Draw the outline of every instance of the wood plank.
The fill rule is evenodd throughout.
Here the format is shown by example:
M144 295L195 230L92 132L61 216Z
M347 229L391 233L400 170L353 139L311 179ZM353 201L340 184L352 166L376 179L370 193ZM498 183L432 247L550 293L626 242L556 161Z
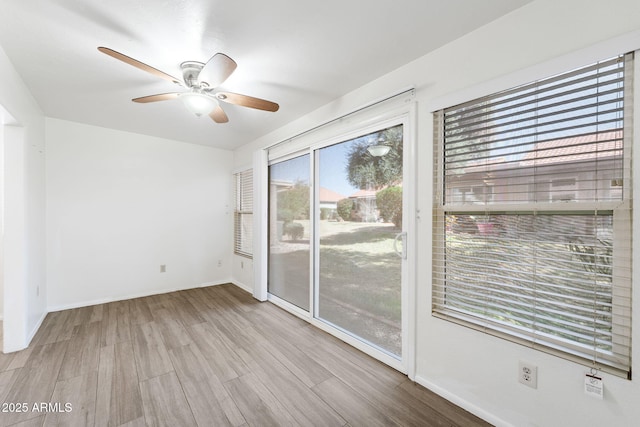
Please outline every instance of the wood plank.
M336 351L336 346L323 347L318 347L312 356L343 382L369 401L389 418L402 425L421 425L427 421L429 426L450 426L450 422L431 408L425 405L407 395L398 391L395 374L390 379L381 374L389 367L380 366L373 369L366 364L364 360L370 356L360 354L361 364L348 353Z
M18 376L6 397L6 402L26 402L30 404L34 402L49 402L52 394L55 387L57 378L68 346L67 342L63 341L48 344L35 346L25 366L21 368ZM8 425L33 418L38 417L39 413L28 412L26 413L15 413L3 414L3 421Z
M97 322L75 325L73 334L69 342L69 346L64 359L59 376L59 380L69 379L70 378L92 372L97 372L99 360L99 346L101 330L101 324ZM90 312L86 312L88 320L90 317Z
M9 402L7 399L7 395L15 383L20 373L20 368L14 370L8 371L0 372L0 403L5 402Z
M241 354L255 375L276 398L286 407L288 412L294 417L299 425L328 426L341 426L345 425L345 420L341 417L316 394L293 374L259 343L246 352Z
M209 363L215 375L223 382L236 378L250 371L246 364L234 349L232 344L215 329L211 324L204 323L190 326L187 329L194 342Z
M164 344L167 349L177 348L192 343L191 337L185 328L182 322L177 319L172 315L175 313L166 308L161 308L154 311L154 322L157 326L161 337Z
M329 371L315 361L304 351L292 343L307 340L311 340L307 344L307 348L315 346L315 341L310 335L300 331L293 332L291 328L283 327L281 324L273 322L273 318L256 311L246 315L253 320L256 328L262 335L268 339L263 341L262 345L267 348L272 355L282 363L304 383L308 386L311 387L333 376Z
M256 426L264 426L264 427L285 425L294 426L299 425L296 421L281 403L271 393L260 381L254 374L250 373L237 378L227 381L224 385L231 395L249 425Z
M404 383L399 386L399 389L418 400L423 404L432 408L440 414L448 419L452 425L473 426L483 426L488 427L490 424L450 402L431 391L423 387L408 379ZM400 398L406 398L402 396Z
M221 426L225 425L238 426L244 424L245 420L231 397L211 368L209 364L196 346L192 344L173 349L169 351L171 358L195 419L200 426L209 425Z
M2 372L7 371L9 366L12 362L15 357L16 353L1 353L0 351L0 372Z
M140 389L142 397L146 421L148 426L164 426L173 427L178 426L185 427L197 425L178 379L175 372L171 372L166 374L149 379L140 383Z
M45 427L62 425L82 427L87 426L93 426L95 421L95 411L97 387L97 370L92 372L57 382L52 397L48 402L58 406L52 411L47 413L44 422Z
M365 427L374 426L385 426L398 425L377 408L370 402L337 378L333 377L313 387L313 391L332 407L347 421L349 426L361 426Z
M13 356L12 360L6 368L7 371L16 369L21 368L25 366L35 346L35 341L29 347L23 350L16 352L8 354Z
M132 325L141 324L147 323L153 321L153 316L148 304L149 299L145 297L146 298L139 298L130 300L130 317Z
M141 324L132 325L133 346L134 350L136 365L139 379L142 381L173 371L173 367L166 348L158 331L157 325L153 322Z
M403 375L270 303L258 303L249 294L230 285L222 285L99 305L49 314L29 349L0 358L0 398L4 401L50 402L69 399L74 405L74 415L32 413L0 418L0 424L33 425L82 425L139 427L143 425L341 425L487 426L485 422L410 381Z
M13 424L12 427L41 427L43 424L45 416L43 415L36 417L31 419Z
M146 427L146 422L144 417L141 417L136 419L120 425L120 426L117 427Z
M143 416L142 403L132 344L128 342L123 342L100 348L100 354L97 389L95 426L118 426L137 419Z
M53 312L47 314L33 340L33 344L40 345L48 344L65 340L70 338L73 330L72 325L74 314L73 310L66 310L64 311Z
M201 315L199 311L186 296L187 291L180 291L172 294L172 297L169 302L170 304L168 308L175 310L176 320L181 321L184 327L201 323L206 321L206 318Z
M129 304L128 303L121 301L105 304L104 308L101 336L101 346L107 346L122 342L127 342L131 341L130 318Z

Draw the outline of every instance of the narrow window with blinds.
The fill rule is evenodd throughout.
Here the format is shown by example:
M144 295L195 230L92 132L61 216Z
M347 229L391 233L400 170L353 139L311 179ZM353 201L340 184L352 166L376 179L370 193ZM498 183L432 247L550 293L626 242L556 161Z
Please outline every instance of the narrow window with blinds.
M234 253L251 258L252 257L253 233L253 171L250 169L235 174L235 198L234 221Z
M434 242L432 311L434 315L599 369L630 378L631 336L631 125L633 55L628 54L566 73L474 100L435 113Z

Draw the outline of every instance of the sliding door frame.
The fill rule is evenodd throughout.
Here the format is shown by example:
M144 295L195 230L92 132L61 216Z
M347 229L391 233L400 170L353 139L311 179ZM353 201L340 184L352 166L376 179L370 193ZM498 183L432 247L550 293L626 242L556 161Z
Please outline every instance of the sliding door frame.
M321 138L317 141L310 141L302 151L299 146L269 161L267 150L260 150L254 154L254 176L260 176L256 185L262 200L258 222L261 226L258 240L254 245L261 250L253 253L264 254L254 268L256 288L253 294L261 301L267 300L303 319L401 372L407 374L410 379L415 377L416 305L416 212L416 130L417 116L415 101L389 110L336 131L334 136ZM368 344L318 318L319 250L318 224L316 220L319 216L319 196L317 158L320 149L390 127L403 124L403 224L402 231L406 233L404 250L407 258L402 261L401 273L402 278L401 310L402 340L402 354L400 359L386 352ZM310 222L310 243L309 312L267 292L268 270L268 196L263 193L268 190L268 166L304 154L310 154L310 204L312 211Z

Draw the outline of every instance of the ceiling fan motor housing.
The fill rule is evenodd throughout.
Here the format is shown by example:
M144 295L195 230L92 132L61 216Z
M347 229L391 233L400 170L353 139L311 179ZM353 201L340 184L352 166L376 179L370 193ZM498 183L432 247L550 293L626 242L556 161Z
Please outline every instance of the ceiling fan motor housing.
M183 75L183 79L188 88L205 88L209 85L205 82L199 82L198 77L205 64L200 62L192 61L188 61L181 63L180 67L181 67Z

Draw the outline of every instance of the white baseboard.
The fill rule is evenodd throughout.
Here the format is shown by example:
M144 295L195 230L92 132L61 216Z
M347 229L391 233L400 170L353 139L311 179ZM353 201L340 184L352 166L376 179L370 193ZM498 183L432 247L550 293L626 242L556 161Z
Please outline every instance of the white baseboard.
M44 312L28 336L27 339L25 348L29 346L35 335L38 331L42 324L48 313L49 312Z
M232 280L231 283L236 286L242 289L251 294L253 294L253 288L248 286L243 283L236 280Z
M440 396L493 425L497 427L513 427L513 425L505 421L470 402L456 395L428 380L418 375L417 375L414 381Z
M181 288L176 288L156 289L144 292L119 296L101 298L93 300L79 302L48 307L48 312L54 312L102 304L113 302L145 297L155 295L157 295L186 290L232 283L232 280L223 280L219 281L202 283L191 287Z

